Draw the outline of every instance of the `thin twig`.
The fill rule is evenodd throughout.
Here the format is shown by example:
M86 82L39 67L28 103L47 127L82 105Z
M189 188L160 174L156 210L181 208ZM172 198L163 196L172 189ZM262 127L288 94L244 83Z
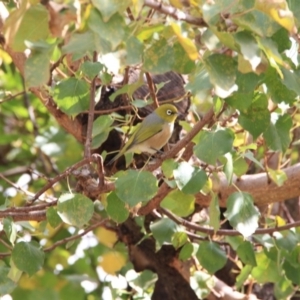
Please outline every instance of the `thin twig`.
M7 243L2 239L0 239L0 243L4 245L7 249L11 250L14 248L12 246Z
M82 232L82 233L60 240L52 245L44 249L45 252L48 252L61 245L77 239L83 236L89 232L97 228L105 223L108 219L103 219L101 221L91 225Z
M152 99L154 103L154 109L157 109L155 108L159 107L159 105L158 100L156 95L155 86L151 76L149 72L145 72L146 77L149 89L149 92Z
M62 173L52 179L50 179L48 183L38 192L35 194L33 198L28 205L32 205L34 201L36 201L43 193L49 189L56 183L60 181L68 176L75 170L91 162L97 162L97 158L94 156L90 156L92 157L88 157L80 161L72 166L68 168ZM1 173L0 175L1 177Z
M204 233L211 236L219 235L228 236L237 236L242 234L239 231L235 230L231 229L233 230L221 229L216 231L213 229L201 226L198 225L192 222L190 222L175 215L168 210L163 208L160 208L160 212L161 211L172 220L176 223L184 226L190 229ZM260 228L256 230L253 234L253 235L258 234L273 234L274 232L278 232L290 229L295 227L299 227L300 225L300 221L296 221L298 222L291 223L281 226L269 228Z
M24 91L17 93L13 95L9 95L3 99L0 100L0 104L4 103L4 102L12 100L17 97L24 94L26 92Z
M86 138L84 150L84 157L86 158L91 156L92 133L94 116L95 106L95 98L96 82L97 76L95 76L92 81L91 83L90 90L90 103L88 116L88 120ZM97 60L97 53L98 52L94 51L93 58L93 62L96 62Z
M154 0L144 0L144 5L154 9L155 10L170 16L177 20L181 20L191 24L196 25L200 27L207 27L207 25L205 21L201 18L197 18L178 10L172 6L168 6Z

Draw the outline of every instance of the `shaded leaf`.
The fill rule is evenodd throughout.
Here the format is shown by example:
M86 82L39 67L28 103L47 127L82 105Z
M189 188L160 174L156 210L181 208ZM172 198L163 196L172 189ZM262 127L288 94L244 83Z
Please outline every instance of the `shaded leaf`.
M109 134L113 120L110 115L102 115L96 119L93 124L92 135L92 149L94 149L100 147L106 140Z
M214 85L216 94L217 95L222 98L226 98L239 88L237 87L235 82L236 78L237 67L236 63L234 59L225 55L217 54L213 54L206 58L204 62L207 70L210 76L210 82Z
M173 234L179 230L179 226L173 221L167 218L163 218L150 224L150 228L153 235L160 247L165 243L171 243Z
M244 241L238 246L237 251L237 253L239 257L244 264L249 264L247 265L255 266L257 265L256 261L255 254L252 244L248 241Z
M285 152L290 144L291 140L289 133L292 127L293 123L291 118L288 114L284 114L286 115L279 116L274 125L272 122L270 125L267 129L263 134L268 146L271 149L277 151Z
M141 171L129 170L127 171L118 173L118 177L115 183L116 188L115 192L119 198L131 207L132 207L141 202L145 202L149 200L156 194L157 190L157 182L155 176L151 173L147 171Z
M270 113L267 106L268 102L267 98L265 94L257 94L253 100L251 105L247 110L241 111L240 115L238 119L239 122L244 129L248 131L252 134L254 139L255 139L269 126L270 122Z
M205 162L213 165L216 164L218 158L232 150L232 148L234 137L233 132L229 129L220 129L213 132L201 131L198 136L198 140L194 142L197 144L194 147L194 152L197 157Z
M119 199L115 192L112 192L108 195L107 200L107 204L106 209L107 213L111 219L118 223L119 223L125 222L129 215L129 211L128 210L125 206L125 203Z
M219 270L226 264L227 258L226 254L217 243L210 241L208 242L201 242L199 249L196 255L202 267L206 269L210 274L214 274L215 272Z
M12 258L17 268L22 271L26 272L30 276L34 274L39 270L41 269L44 263L44 259L45 255L43 251L39 249L41 248L40 247L38 243L34 241L30 242L20 242L16 244L12 252Z

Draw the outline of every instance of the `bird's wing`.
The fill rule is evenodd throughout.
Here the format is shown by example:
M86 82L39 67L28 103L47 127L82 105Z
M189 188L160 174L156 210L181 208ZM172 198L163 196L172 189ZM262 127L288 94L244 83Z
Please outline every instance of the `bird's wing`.
M144 124L143 129L144 130L139 129L141 128L140 126L134 134L132 143L131 144L133 145L137 143L141 143L147 140L153 136L158 133L162 130L162 124L153 124L152 122L151 126L148 126L148 124Z

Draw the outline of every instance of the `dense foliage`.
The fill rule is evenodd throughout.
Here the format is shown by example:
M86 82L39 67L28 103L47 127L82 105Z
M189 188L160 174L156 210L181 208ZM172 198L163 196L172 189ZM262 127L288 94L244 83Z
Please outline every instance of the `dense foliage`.
M214 299L241 299L245 294L251 299L287 299L299 294L300 276L300 215L299 110L300 78L298 53L300 17L299 0L227 0L221 1L187 0L110 0L42 2L23 0L19 2L0 2L0 175L0 295L8 294L14 299ZM145 155L136 155L134 165L128 156L110 167L106 163L119 148L137 123L162 102L173 102L181 113L169 146L151 160Z

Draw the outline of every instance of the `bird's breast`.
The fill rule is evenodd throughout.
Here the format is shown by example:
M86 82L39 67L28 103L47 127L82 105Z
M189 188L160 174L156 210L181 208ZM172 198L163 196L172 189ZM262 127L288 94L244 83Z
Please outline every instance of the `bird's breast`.
M172 134L174 128L174 124L172 123L166 123L162 126L162 130L147 140L142 143L142 145L139 145L144 149L140 150L143 152L147 152L151 154L155 153L159 150L165 145L166 145Z

